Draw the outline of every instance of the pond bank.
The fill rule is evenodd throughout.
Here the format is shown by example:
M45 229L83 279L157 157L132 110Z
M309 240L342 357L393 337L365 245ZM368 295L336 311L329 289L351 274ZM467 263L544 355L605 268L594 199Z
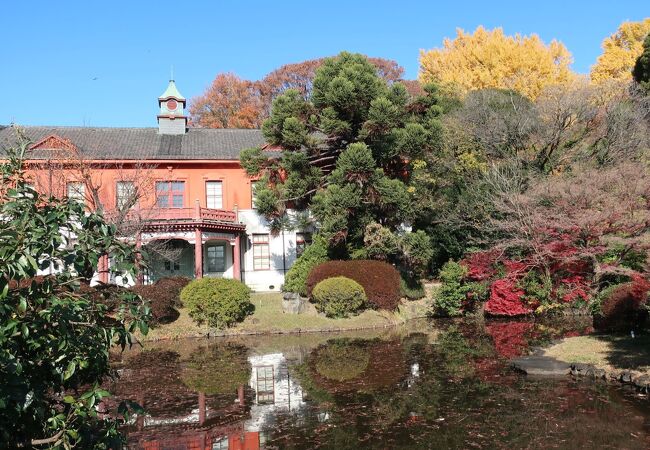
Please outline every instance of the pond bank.
M172 339L234 336L311 333L318 333L386 328L396 326L413 319L425 317L428 308L426 299L415 301L403 301L398 310L394 312L367 310L356 316L343 319L331 319L318 314L313 304L308 303L306 311L301 314L287 314L282 311L282 295L278 293L257 293L252 296L251 301L255 308L254 312L241 323L231 328L224 330L218 330L205 325L198 325L189 316L186 310L181 309L179 317L172 323L160 325L150 330L147 336L137 336L142 342Z
M565 338L546 348L536 349L531 355L513 359L511 363L514 369L532 376L571 376L611 382L619 382L631 385L646 393L650 392L650 336L642 335L633 338L629 335L589 335Z

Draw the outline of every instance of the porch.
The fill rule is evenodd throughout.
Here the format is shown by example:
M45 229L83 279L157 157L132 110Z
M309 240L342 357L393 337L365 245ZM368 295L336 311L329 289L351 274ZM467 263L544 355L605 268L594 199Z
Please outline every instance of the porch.
M136 210L129 212L129 216L133 216L133 223L137 223L139 231L136 237L136 245L148 251L151 257L147 272L140 277L138 283L150 283L160 278L172 276L185 276L193 278L220 277L242 279L241 254L241 235L245 233L246 226L239 221L237 210L232 211L200 207L198 200L194 208L154 208L146 210Z

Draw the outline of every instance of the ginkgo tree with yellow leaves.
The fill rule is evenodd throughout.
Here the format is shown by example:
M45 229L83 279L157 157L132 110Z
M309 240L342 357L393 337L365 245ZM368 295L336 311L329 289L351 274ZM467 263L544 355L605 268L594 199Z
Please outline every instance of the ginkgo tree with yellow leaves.
M627 81L632 81L632 70L637 59L643 51L643 43L644 39L650 32L650 18L645 18L644 20L636 22L623 22L616 31L616 32L604 39L602 44L603 52L598 58L596 64L592 67L590 76L592 81L596 83L601 83L608 80Z
M419 81L424 84L434 82L453 86L464 93L474 90L489 88L511 89L517 91L531 99L535 99L547 85L567 83L574 80L576 76L570 67L572 56L565 46L555 39L547 45L536 35L523 36L519 34L512 36L505 35L502 28L488 30L480 25L472 35L459 28L455 39L445 39L442 48L421 51Z

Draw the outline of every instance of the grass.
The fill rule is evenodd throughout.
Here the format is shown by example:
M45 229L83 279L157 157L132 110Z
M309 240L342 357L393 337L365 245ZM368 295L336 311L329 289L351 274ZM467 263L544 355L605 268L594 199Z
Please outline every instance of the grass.
M639 373L650 373L650 335L643 335L632 338L628 335L590 335L567 338L545 350L544 354L562 361L573 363L581 363L592 364L598 368L604 369L609 372L628 370Z
M147 336L139 338L144 341L213 335L237 335L255 333L294 333L335 331L386 327L402 323L409 319L424 316L427 308L425 300L404 302L397 312L367 310L356 316L343 319L332 319L319 315L312 303L308 305L307 311L301 314L285 314L282 310L282 295L278 293L257 293L252 296L251 301L255 308L254 313L246 318L242 323L226 330L215 330L205 325L199 326L190 318L186 310L181 309L179 318L172 323L159 326L151 330Z

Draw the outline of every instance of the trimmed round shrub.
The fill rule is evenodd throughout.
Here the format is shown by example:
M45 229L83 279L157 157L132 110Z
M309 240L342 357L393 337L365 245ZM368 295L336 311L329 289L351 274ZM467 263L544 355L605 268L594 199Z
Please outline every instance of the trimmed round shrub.
M191 281L181 292L181 300L184 307L188 309L190 317L200 324L206 323L212 327L219 329L225 328L243 320L246 316L252 312L253 307L250 301L250 289L244 284L238 280L221 278L205 278Z
M307 280L307 287L308 293L311 297L313 290L317 284L326 279L341 276L349 278L360 284L364 289L368 302L373 308L392 311L396 309L401 298L400 287L400 274L393 266L385 262L370 260L353 260L349 261L327 261L313 268Z
M334 277L322 281L318 283L312 292L312 298L318 310L325 313L329 317L345 317L356 312L363 307L367 299L364 289L360 284L355 281L345 277Z

